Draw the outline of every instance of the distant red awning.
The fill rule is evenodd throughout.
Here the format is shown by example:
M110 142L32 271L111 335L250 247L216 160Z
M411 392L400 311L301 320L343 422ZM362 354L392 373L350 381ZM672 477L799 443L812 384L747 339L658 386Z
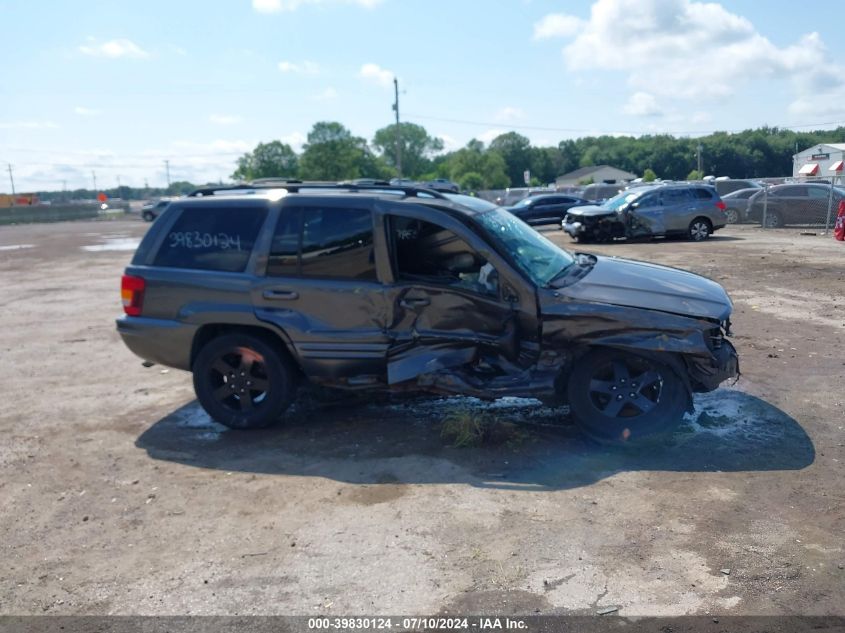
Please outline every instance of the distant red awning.
M801 167L799 171L799 175L808 176L814 176L818 174L819 170L819 165L816 163L809 163Z
M845 160L841 160L836 162L829 168L829 171L836 172L842 172L845 167Z

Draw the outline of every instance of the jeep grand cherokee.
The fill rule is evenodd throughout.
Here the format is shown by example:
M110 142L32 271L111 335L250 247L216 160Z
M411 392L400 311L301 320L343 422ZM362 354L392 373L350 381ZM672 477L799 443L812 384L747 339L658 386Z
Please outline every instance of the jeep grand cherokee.
M122 280L124 315L116 325L128 348L145 360L192 372L197 398L212 418L232 428L263 427L279 419L304 381L339 389L420 391L486 397L521 396L568 402L575 420L587 434L605 442L631 439L671 427L691 405L693 392L709 391L739 372L736 352L728 340L732 305L721 285L689 272L645 263L565 251L498 206L471 197L410 187L335 185L284 182L277 185L200 190L171 204L143 239Z

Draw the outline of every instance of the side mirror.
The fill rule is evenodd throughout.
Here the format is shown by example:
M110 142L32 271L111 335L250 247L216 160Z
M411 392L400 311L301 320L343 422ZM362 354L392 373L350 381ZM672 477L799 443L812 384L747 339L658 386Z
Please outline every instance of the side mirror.
M641 204L637 201L633 202L628 205L628 210L633 210L637 209L640 205Z

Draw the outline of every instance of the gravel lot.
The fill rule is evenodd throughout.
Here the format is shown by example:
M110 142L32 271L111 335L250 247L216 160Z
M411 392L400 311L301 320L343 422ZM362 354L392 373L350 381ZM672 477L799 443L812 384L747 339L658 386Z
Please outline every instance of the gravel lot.
M568 423L567 413L515 398L490 405L458 398L331 408L302 404L276 429L246 433L229 432L209 421L194 401L189 374L144 367L120 342L112 321L119 313L119 277L146 225L135 219L0 228L0 296L4 325L0 333L0 375L5 405L0 410L0 614L271 614L591 613L614 605L622 615L733 614L845 614L845 447L845 354L845 244L796 231L731 226L703 245L673 241L595 246L587 249L677 266L712 277L727 287L735 302L735 337L744 376L736 384L697 399L696 409L669 442L636 451L601 448L584 441ZM461 406L519 423L525 437L496 447L453 449L439 437L440 420ZM552 240L572 246L568 236L553 230Z

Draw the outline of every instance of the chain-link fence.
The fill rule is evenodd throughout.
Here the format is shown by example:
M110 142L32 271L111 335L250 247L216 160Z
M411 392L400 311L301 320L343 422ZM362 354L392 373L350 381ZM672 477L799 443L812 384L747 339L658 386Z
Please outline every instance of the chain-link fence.
M749 199L747 208L743 221L760 224L764 228L780 228L789 226L823 228L825 232L830 231L835 222L839 203L845 199L845 191L838 178L796 180L765 187Z

